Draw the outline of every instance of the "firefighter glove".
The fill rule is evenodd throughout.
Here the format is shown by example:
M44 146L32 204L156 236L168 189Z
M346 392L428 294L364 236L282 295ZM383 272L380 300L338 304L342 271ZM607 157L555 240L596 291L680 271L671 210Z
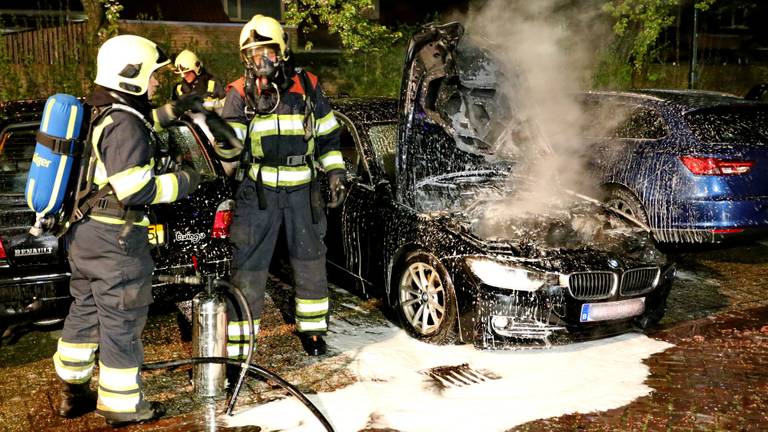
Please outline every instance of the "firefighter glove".
M179 174L186 177L189 182L189 190L190 192L196 189L199 184L201 179L200 175L193 164L189 161L182 161L180 168Z
M333 208L339 207L343 202L346 196L346 189L344 182L345 173L342 171L336 171L329 174L330 201L326 207Z
M233 128L217 114L210 111L206 113L206 122L213 136L217 142L228 148L242 148L242 145Z
M200 95L194 94L186 94L181 96L176 100L171 103L173 115L178 118L187 111L200 112L205 112L205 109L203 105L203 99Z

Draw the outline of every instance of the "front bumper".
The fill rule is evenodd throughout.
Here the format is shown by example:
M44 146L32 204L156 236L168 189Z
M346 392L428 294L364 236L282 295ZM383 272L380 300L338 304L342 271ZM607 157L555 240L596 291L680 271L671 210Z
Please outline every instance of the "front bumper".
M500 349L543 348L580 340L589 340L623 333L645 327L649 323L658 322L666 311L666 302L674 275L674 266L669 266L662 269L658 284L653 290L642 295L621 296L617 293L613 297L597 301L578 300L570 295L567 288L562 286L545 287L533 292L504 290L482 284L478 285L476 301L473 306L460 315L460 326L463 341L471 342L479 349ZM627 302L636 306L642 297L642 308L630 308L617 318L592 322L581 322L582 306L587 303L621 305Z

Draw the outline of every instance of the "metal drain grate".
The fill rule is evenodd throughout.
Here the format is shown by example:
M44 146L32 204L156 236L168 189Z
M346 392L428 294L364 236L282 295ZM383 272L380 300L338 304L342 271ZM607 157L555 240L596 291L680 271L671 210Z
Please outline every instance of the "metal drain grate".
M462 364L449 366L441 366L428 369L420 372L430 377L439 385L443 388L456 387L462 387L483 382L492 379L500 378L490 373L484 373L473 369L466 363Z

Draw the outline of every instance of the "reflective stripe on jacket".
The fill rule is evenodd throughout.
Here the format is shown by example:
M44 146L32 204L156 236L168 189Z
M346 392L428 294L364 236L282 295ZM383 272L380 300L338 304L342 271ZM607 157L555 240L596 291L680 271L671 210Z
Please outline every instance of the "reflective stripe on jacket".
M94 126L91 143L93 146L92 161L95 165L93 183L100 189L110 183L117 199L125 206L136 206L159 203L173 202L179 197L189 193L190 185L187 177L180 173L168 173L157 176L154 173L153 147L150 140L150 133L145 122L133 113L117 109L109 113ZM124 220L113 217L91 215L91 218L105 223L122 224ZM140 225L148 225L148 218L135 222Z
M310 155L317 155L317 160L325 172L346 169L339 148L339 125L328 102L315 76L307 73L313 87L310 91L316 92L316 102L313 113L314 132L309 140L305 141L304 110L308 99L298 74L294 75L292 87L280 94L280 101L273 113L254 116L249 122L245 115L244 78L230 84L222 116L234 129L238 137L243 141L250 136L251 150L255 163L251 165L249 176L256 181L260 169L263 184L273 187L293 187L309 183L312 177L311 169L308 165L294 166L261 166L257 160L264 157L275 158L285 158L289 156ZM226 159L232 159L240 153L241 149L225 149L217 146L216 151L219 156Z

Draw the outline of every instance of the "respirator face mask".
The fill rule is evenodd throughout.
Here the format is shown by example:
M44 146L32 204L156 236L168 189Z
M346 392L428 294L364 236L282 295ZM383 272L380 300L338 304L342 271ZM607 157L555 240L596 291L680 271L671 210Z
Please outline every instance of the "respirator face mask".
M279 103L280 96L279 91L280 79L284 78L281 73L282 60L278 53L279 46L266 45L244 49L241 55L246 68L246 96L251 107L259 114L273 113Z

